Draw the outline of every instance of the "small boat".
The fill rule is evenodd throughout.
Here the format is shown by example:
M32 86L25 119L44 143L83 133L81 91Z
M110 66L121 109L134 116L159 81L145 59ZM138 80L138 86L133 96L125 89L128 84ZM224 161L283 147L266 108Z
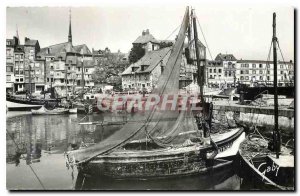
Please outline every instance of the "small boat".
M77 108L71 108L70 110L69 108L69 113L72 114L77 114Z
M278 43L276 35L276 14L273 12L273 36L272 40L273 48L274 78L274 131L273 129L272 139L265 139L264 137L255 127L254 132L250 134L246 140L241 143L239 151L240 157L241 172L240 175L247 180L249 178L253 179L252 182L260 188L258 189L264 189L293 190L295 189L295 184L294 151L293 147L287 148L287 143L285 146L281 145L281 135L279 130L278 113L278 100L277 77L277 59L276 48ZM253 133L259 133L256 135Z
M294 159L293 150L281 145L280 157L276 159L276 153L275 153L268 149L268 145L269 141L258 136L251 136L241 143L239 152L240 158L241 177L254 179L254 182L258 182L254 185L259 187L259 189L264 189L271 190L269 189L282 190L294 190L295 177L294 168Z
M43 105L40 109L36 110L31 110L32 114L35 115L54 115L65 114L69 113L69 109L60 108L56 108L52 110L50 110L46 109Z

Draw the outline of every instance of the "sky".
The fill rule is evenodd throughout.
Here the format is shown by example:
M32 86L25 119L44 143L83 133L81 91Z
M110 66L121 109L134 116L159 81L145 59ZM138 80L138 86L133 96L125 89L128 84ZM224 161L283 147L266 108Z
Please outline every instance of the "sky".
M195 4L191 6L196 9L195 10L213 58L219 53L225 53L232 54L238 59L267 60L272 37L272 13L276 11L277 17L277 36L284 56L284 60L294 60L294 9L288 6L256 5L220 4ZM145 5L126 6L80 7L71 7L72 19L72 25L73 45L77 45L85 43L91 49L103 49L108 46L113 52L120 50L122 52L129 52L133 42L145 29L149 29L151 34L158 40L165 39L174 39L179 30L171 34L181 24L185 9L185 5L172 5L168 4L163 6ZM17 28L22 45L25 37L39 40L40 46L43 47L59 43L66 42L68 37L69 15L69 7L7 7L6 20L6 38L11 38L15 35ZM204 39L199 29L199 38L204 44ZM206 58L210 59L209 54Z

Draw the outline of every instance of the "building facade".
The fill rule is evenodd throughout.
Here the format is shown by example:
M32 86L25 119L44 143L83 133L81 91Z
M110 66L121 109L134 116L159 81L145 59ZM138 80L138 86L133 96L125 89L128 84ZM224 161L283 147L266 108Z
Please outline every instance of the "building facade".
M76 90L83 85L87 88L93 87L94 83L92 79L92 75L94 71L94 59L92 54L88 47L85 44L73 46L72 40L71 17L70 18L68 40L68 42L53 45L48 47L40 48L39 41L25 37L24 45L21 45L18 37L6 40L6 86L7 92L11 92L13 93L23 91L34 93L39 93L47 89L52 86L56 89L59 94L63 95L68 92ZM82 84L82 79L84 80Z
M250 60L238 60L236 66L236 76L238 83L240 83L248 85L255 85L260 84L273 85L274 77L274 66L273 61ZM287 86L294 85L294 65L292 61L288 62L278 61L277 68L277 74L278 74L277 78L278 86Z
M173 41L167 40L157 41L149 32L149 30L147 30L133 42L133 45L138 43L141 44L143 43L145 51L145 55L139 60L135 63L132 64L121 74L122 78L122 89L125 91L133 90L140 91L146 90L149 92L156 87L160 76L164 70L171 53L172 46L161 48L160 47L159 43L163 42L166 43L173 43ZM189 43L184 44L184 49L182 52L179 83L179 88L181 89L188 86L192 83L197 83L197 67L195 51L195 43L192 39ZM200 59L200 66L204 69L206 60L206 49L204 45L198 40L198 44Z

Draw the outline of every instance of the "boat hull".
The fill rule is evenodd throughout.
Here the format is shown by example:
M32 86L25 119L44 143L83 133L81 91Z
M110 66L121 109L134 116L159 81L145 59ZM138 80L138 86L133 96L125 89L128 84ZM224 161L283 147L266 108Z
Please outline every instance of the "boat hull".
M39 109L43 106L42 105L38 105L25 103L18 103L10 101L6 101L6 103L8 111L31 111L33 109Z
M219 153L221 156L210 159L208 154L212 154L214 150L211 145L204 147L201 145L194 145L185 147L164 149L160 150L140 151L129 151L125 150L112 153L108 155L102 155L96 157L87 163L80 164L78 168L85 174L103 176L114 179L144 179L167 178L203 174L213 169L218 169L229 165L233 163L233 160L238 151L239 144L244 140L245 136L244 131L238 131L230 137L217 142L219 149Z

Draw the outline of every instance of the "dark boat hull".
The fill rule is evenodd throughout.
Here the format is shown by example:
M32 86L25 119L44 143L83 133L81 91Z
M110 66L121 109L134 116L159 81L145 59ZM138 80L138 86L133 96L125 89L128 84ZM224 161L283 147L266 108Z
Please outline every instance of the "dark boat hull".
M206 173L211 170L221 168L232 164L233 159L237 152L239 144L244 140L244 133L242 129L241 129L229 137L216 142L219 148L219 154L213 160L207 157L215 151L211 145L204 147L200 145L196 145L185 147L148 151L119 151L106 155L97 156L87 163L83 163L78 165L81 172L89 175L104 176L113 179L146 179L169 178L183 176L197 175ZM233 147L236 149L231 152Z
M11 96L6 96L6 102L8 111L30 111L33 109L40 109L43 105L56 106L59 102L59 100L55 99L41 100L43 99L32 99L18 98Z
M260 93L270 94L274 94L274 87L252 87L242 86L237 88L237 92L238 94L242 94L244 100L255 100ZM286 98L294 98L295 96L295 87L293 86L288 86L286 87L277 87L278 91L278 95L284 95L288 97Z

